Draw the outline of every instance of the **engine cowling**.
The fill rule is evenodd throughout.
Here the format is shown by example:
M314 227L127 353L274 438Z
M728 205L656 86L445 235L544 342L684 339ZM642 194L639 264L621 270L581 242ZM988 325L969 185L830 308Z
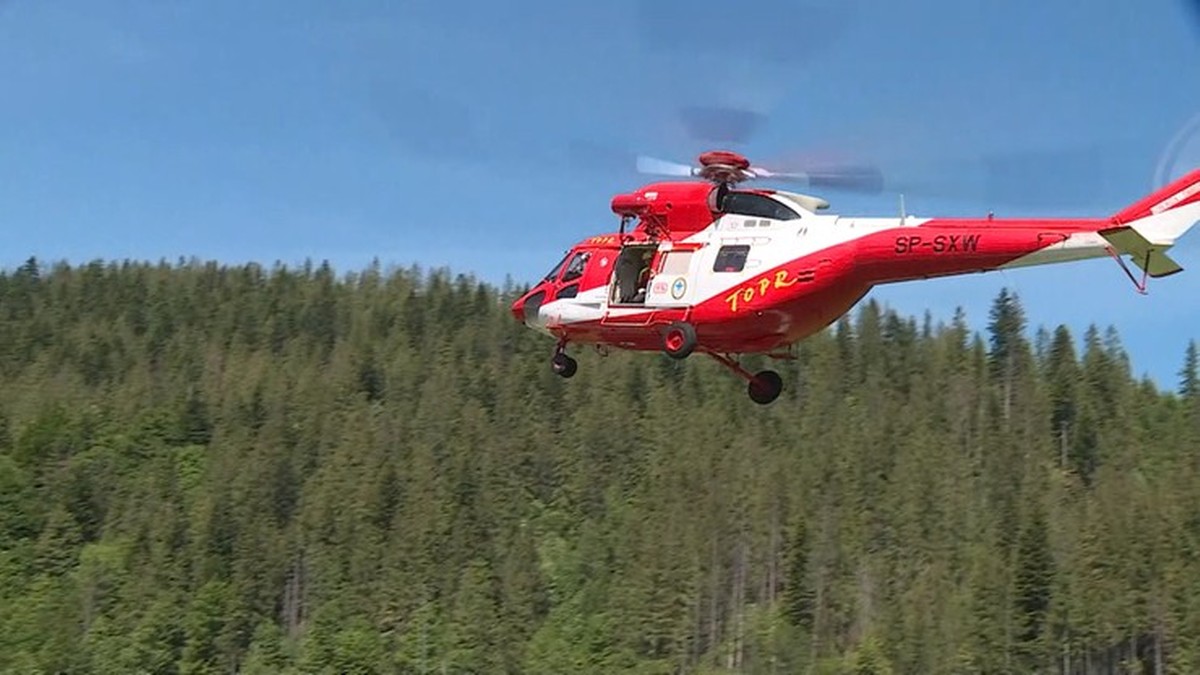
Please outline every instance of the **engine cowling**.
M711 184L702 182L667 182L648 185L633 192L614 196L611 202L611 210L619 216L640 219L639 227L643 229L654 229L660 232L670 232L672 237L697 231L709 225L717 215L710 207L710 194L717 188Z
M649 213L650 205L641 192L635 192L633 193L621 194L614 196L611 202L611 208L614 213L622 217L632 217L639 218Z

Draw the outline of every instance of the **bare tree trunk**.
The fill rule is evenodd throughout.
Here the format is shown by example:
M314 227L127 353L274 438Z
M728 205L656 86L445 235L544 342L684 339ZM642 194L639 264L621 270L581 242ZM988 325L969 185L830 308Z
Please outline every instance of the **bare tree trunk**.
M1060 469L1066 469L1067 465L1067 448L1068 446L1066 424L1064 423L1060 428Z
M1160 621L1155 629L1154 638L1154 669L1155 675L1164 675L1162 638L1162 626Z
M772 517L769 540L768 565L768 574L767 595L765 599L767 604L773 604L776 599L777 591L779 584L779 561L782 538L778 503L772 507Z
M732 585L729 604L730 618L732 622L732 639L731 646L726 659L726 668L735 669L740 667L744 634L745 557L746 546L744 540L744 536L739 536L739 540L735 548L732 579Z
M703 610L704 601L702 587L702 583L698 583L695 592L694 618L693 633L690 648L689 662L688 664L693 670L699 662L703 637Z
M302 556L297 556L293 562L292 569L285 583L282 613L282 619L290 639L297 639L300 625L304 615L303 606L303 578L304 574Z
M737 635L735 643L735 667L739 669L744 665L746 634L746 596L748 571L749 567L750 547L744 533L739 546L738 568L737 579L737 602L736 606L737 618Z
M1012 383L1014 376L1014 368L1013 357L1010 353L1006 358L1006 364L1004 388L1004 418L1006 431L1010 428L1011 418L1012 396Z
M815 588L813 610L811 642L811 648L812 658L816 659L819 653L820 643L820 636L824 621L825 579L824 580L825 573L823 569L818 574L814 575L814 584Z
M1011 671L1012 643L1012 630L1011 625L1012 611L1007 607L1011 607L1011 602L1006 591L1005 596L1005 606L1003 623L1004 629L1004 661L1006 671Z
M710 567L710 601L709 624L708 649L713 651L715 659L716 653L715 648L719 643L720 623L719 625L720 565L717 536L713 535L712 541Z
M1163 643L1165 638L1163 596L1163 594L1160 587L1154 594L1155 616L1155 623L1153 639L1154 643L1153 648L1154 669L1155 675L1163 675L1165 667L1163 662L1164 660L1164 648Z
M824 502L821 509L820 537L810 549L812 553L809 560L815 560L816 566L809 566L808 571L811 576L814 589L814 599L812 611L811 657L815 660L820 654L822 635L825 628L826 618L827 591L831 574L830 570L837 556L836 548L832 556L827 549L832 545L828 541L828 533L832 528L830 521L833 517L829 503Z
M1136 655L1136 645L1135 628L1131 627L1131 632L1128 643L1129 649L1128 663L1131 673L1137 660Z

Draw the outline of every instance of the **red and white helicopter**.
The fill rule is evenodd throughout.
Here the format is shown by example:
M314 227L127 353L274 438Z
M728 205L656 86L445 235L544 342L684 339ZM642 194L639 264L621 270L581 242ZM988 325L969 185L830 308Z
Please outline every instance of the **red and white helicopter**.
M748 381L749 398L762 405L774 401L782 391L782 379L776 371L747 372L735 356L758 353L786 359L788 347L832 324L878 284L1112 256L1142 293L1148 277L1165 277L1183 269L1164 253L1200 219L1200 168L1107 218L1073 219L925 218L901 214L897 217L849 217L825 213L830 204L817 196L771 189L738 189L738 184L751 179L780 179L818 185L813 175L775 173L752 165L744 156L726 150L700 154L698 168L646 160L640 167L645 172L686 176L694 180L654 183L612 199L611 208L621 218L619 231L587 238L570 249L550 273L511 306L516 319L558 339L551 366L559 376L573 377L578 363L565 350L570 344L660 352L681 360L696 352L706 354ZM1122 258L1127 255L1141 271L1140 279Z

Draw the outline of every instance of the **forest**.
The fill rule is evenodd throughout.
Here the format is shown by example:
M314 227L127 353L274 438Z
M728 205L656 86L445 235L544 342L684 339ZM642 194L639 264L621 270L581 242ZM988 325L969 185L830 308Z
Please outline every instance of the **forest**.
M900 315L869 299L828 330L797 345L794 361L771 361L789 385L771 407L749 402L742 384L709 358L576 350L580 373L564 381L547 366L554 342L514 322L508 305L522 289L440 269L369 267L339 274L327 264L229 265L203 261L48 263L34 259L0 274L0 673L814 673L1200 673L1200 377L1195 343L1179 356L1179 381L1158 385L1136 375L1114 329L1027 326L1019 297L1007 291L944 322Z

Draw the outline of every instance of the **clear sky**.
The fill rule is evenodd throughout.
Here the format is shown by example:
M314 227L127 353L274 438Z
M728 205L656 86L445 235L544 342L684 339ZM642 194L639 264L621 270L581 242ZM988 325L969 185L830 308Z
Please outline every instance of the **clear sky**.
M1108 215L1154 188L1156 177L1200 165L1200 135L1178 137L1200 113L1200 13L1191 0L1092 0L1088 2L921 0L738 3L672 0L492 3L277 0L120 0L113 2L0 0L0 226L5 234L0 264L11 268L32 255L48 260L201 258L269 264L328 259L342 272L361 268L376 256L384 264L447 266L492 281L531 281L545 272L574 240L614 227L609 198L645 182L620 155L637 151L686 162L711 145L681 131L679 110L689 105L725 105L762 112L767 122L737 148L761 160L821 152L856 152L907 182L906 209L913 215ZM1138 296L1112 260L877 288L873 296L907 314L949 318L957 305L982 330L990 302L1004 285L1020 293L1033 325L1117 326L1137 371L1173 388L1186 343L1200 336L1200 234L1194 233L1174 250L1187 272L1152 285L1149 297ZM899 209L896 193L873 197L827 193L837 213L890 215ZM1011 155L1001 180L981 189L980 167Z

